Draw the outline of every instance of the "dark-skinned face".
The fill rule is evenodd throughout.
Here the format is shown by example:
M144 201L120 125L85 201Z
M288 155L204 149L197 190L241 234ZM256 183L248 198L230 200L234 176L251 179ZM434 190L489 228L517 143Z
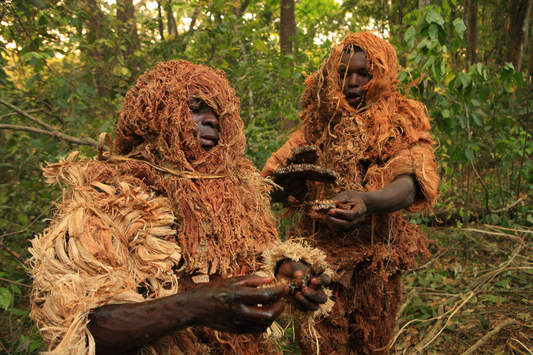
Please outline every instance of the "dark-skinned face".
M204 150L208 151L218 144L219 136L219 121L213 109L206 104L203 100L196 98L189 98L189 106L192 117L197 126L195 129L194 136L200 138L200 144Z
M362 88L372 79L367 70L367 62L365 53L361 51L353 53L344 53L339 68L340 84L347 101L353 108L364 107L364 96L365 90Z

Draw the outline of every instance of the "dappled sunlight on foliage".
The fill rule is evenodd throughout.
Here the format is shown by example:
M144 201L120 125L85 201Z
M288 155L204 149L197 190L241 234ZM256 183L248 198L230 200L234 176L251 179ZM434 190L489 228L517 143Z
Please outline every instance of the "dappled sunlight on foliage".
M155 1L139 0L131 10L125 1L26 0L0 3L0 264L0 353L29 354L41 351L42 339L28 316L30 281L24 261L28 256L29 240L45 228L54 214L54 202L62 197L61 187L46 186L38 165L45 161L56 162L76 148L89 157L95 156L95 140L100 132L112 133L125 95L139 75L163 60L183 59L224 70L241 103L240 113L244 122L247 141L246 155L260 170L267 158L285 142L295 124L305 77L316 70L329 53L332 44L351 32L374 29L396 47L402 70L399 78L403 92L425 103L432 120L432 132L440 144L436 152L442 178L439 201L431 213L408 215L434 239L432 259L404 276L407 302L400 317L392 353L460 354L504 321L514 320L485 342L477 353L532 353L532 286L533 162L532 84L527 78L528 47L520 69L505 60L508 48L505 33L509 1L495 0L479 2L477 58L468 58L468 31L463 0L436 0L420 12L418 1L389 2L366 0L327 1L309 0L297 1L295 13L297 25L294 50L289 56L280 54L280 1L206 1L161 2L161 18ZM297 353L287 319L288 334L283 343L287 353ZM294 223L293 219L280 218L278 225L282 238ZM273 206L278 216L282 213L277 204Z

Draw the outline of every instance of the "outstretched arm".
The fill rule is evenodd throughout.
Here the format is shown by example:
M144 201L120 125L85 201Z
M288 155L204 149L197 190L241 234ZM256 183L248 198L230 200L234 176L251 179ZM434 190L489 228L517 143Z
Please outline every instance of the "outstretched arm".
M326 221L333 228L341 230L350 230L354 228L365 219L366 214L373 213L388 213L400 210L409 207L414 203L418 187L417 183L411 175L401 175L392 182L379 190L366 192L356 191L344 191L332 199L334 203L348 205L351 209L341 209L337 208L329 210Z
M263 333L283 310L283 302L280 298L288 293L288 287L284 285L268 288L257 288L260 284L270 283L274 278L251 275L238 277L204 285L194 290L155 300L141 303L117 304L100 307L92 312L89 317L89 329L95 340L97 354L117 354L135 348L160 337L193 326L203 326L230 333Z

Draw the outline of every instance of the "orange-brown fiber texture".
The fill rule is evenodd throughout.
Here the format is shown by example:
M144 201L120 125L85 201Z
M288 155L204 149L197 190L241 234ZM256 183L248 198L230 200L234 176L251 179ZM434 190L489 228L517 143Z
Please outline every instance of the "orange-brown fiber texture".
M410 99L398 91L398 63L395 50L389 43L368 31L348 35L340 44L335 46L319 70L308 77L301 101L302 109L298 116L301 124L286 144L268 160L262 171L263 176L271 176L276 166L285 164L287 152L293 147L308 144L319 146L321 153L318 163L322 166L336 171L342 178L337 186L316 182L308 182L308 200L330 199L345 190L370 191L381 189L400 175L412 175L420 189L415 201L407 210L413 212L431 208L437 198L439 177L434 156L434 141L429 131L430 124L425 107L421 102ZM320 352L342 354L361 353L388 354L388 343L392 336L396 310L402 301L400 272L414 266L414 253L428 258L427 238L421 234L420 228L405 221L400 212L370 215L353 232L343 233L332 231L327 225L309 219L310 206L304 203L300 208L302 217L295 235L312 241L312 245L326 251L331 266L338 268L338 275L332 289L335 296L335 306L330 317L316 325L322 337ZM365 86L365 107L354 108L346 100L342 90L339 66L346 47L358 46L366 53L368 73L373 77ZM316 352L315 344L299 342L304 355Z
M95 354L95 342L87 327L89 311L107 304L147 301L194 289L202 283L254 272L261 268L261 252L277 242L277 233L268 198L269 186L250 161L244 157L245 140L242 121L238 113L239 103L223 72L182 61L168 61L157 65L154 69L140 76L135 86L127 93L117 127L113 154L130 157L137 161L93 161L86 158L77 161L78 153L42 168L49 184L62 184L64 196L49 227L32 241L30 265L34 283L31 314L49 347L47 354ZM208 328L192 327L161 338L129 353L140 354L278 354L278 344L259 335L237 335L219 332ZM188 97L200 98L213 108L219 119L219 144L207 152L194 134L195 127L189 108ZM201 174L222 174L217 178L183 178L157 170L147 164L143 160L158 166Z

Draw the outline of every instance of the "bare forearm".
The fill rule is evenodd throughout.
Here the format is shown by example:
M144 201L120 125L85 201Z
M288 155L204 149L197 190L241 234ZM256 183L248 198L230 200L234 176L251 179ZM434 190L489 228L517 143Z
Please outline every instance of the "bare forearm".
M397 211L409 207L414 203L418 187L416 182L410 175L402 175L388 185L379 190L368 192L363 195L363 199L367 208L367 213L387 213Z
M101 354L119 354L171 333L193 326L202 326L225 332L241 334L262 333L267 329L283 310L283 298L288 292L288 286L282 285L266 288L258 288L258 286L272 282L274 278L247 275L205 284L187 292L143 303L121 304L100 307L90 314L88 327L96 342L96 353Z
M118 354L137 347L160 337L193 325L195 321L194 307L189 307L189 294L179 294L157 300L140 303L110 305L101 307L92 312L90 316L89 329L96 341L96 354Z

